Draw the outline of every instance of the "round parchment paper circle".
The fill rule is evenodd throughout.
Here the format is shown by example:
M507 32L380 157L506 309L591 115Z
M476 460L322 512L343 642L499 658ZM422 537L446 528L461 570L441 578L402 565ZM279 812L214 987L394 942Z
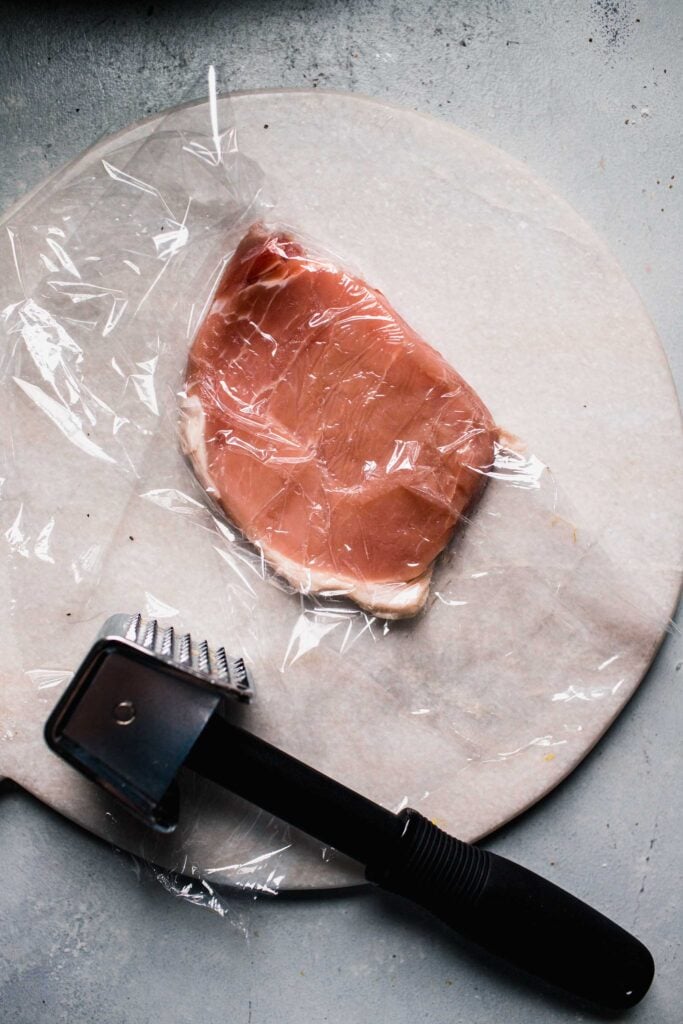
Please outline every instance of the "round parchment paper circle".
M621 627L632 641L617 685L542 693L543 668L561 659L571 680L585 659L585 637L559 651L538 641L503 681L490 677L482 660L481 689L466 712L487 722L486 748L496 756L478 756L467 739L456 752L452 624L439 609L429 613L418 651L406 655L405 670L387 684L349 659L330 660L324 646L311 648L292 674L282 671L281 593L275 590L258 628L279 648L256 675L258 701L243 716L248 726L302 759L394 807L408 800L465 840L480 838L534 803L568 774L601 736L639 684L662 637L681 585L681 432L679 407L663 351L639 298L600 238L570 207L518 161L446 123L357 96L296 91L236 94L231 99L241 149L263 167L275 202L272 216L320 240L387 294L405 318L479 391L499 422L545 462L590 535L597 580L610 560L650 598L646 617L619 621L619 608L591 626L604 634L606 658L620 657ZM8 641L0 700L0 771L88 830L168 868L207 875L213 881L263 884L303 890L358 883L358 868L228 795L185 779L184 799L195 808L191 826L162 841L146 833L46 750L42 737L43 724L65 680L109 612L131 609L131 580L147 602L140 610L228 642L222 617L205 600L213 564L183 544L182 522L160 538L152 505L122 521L101 540L119 556L119 572L87 619L68 615L69 582L37 595L4 565L2 626ZM31 207L123 145L145 139L161 121L153 117L97 144L27 197L4 220L30 219ZM60 528L80 529L88 480L72 479L58 489ZM49 425L43 423L23 474L34 480L36 496L44 490ZM476 616L484 653L501 624L484 605ZM0 241L0 269L6 281L16 274L8 231ZM183 111L189 127L208 123L205 104L190 104ZM52 621L49 656L40 643L41 622ZM106 500L94 477L87 499L96 506ZM239 649L239 623L232 623L230 642ZM590 615L589 589L580 590ZM513 587L501 600L518 601ZM134 561L127 538L136 537ZM33 675L16 666L35 665Z

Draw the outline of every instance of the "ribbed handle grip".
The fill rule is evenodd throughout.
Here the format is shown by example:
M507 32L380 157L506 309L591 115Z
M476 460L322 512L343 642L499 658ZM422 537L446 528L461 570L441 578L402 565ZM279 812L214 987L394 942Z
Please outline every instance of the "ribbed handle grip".
M621 1010L635 1005L647 992L654 974L654 961L645 946L616 924L560 888L517 864L451 837L414 810L408 809L400 814L405 827L390 850L385 849L382 864L369 864L366 873L368 880L420 904L468 938L497 955L571 993L610 1010Z

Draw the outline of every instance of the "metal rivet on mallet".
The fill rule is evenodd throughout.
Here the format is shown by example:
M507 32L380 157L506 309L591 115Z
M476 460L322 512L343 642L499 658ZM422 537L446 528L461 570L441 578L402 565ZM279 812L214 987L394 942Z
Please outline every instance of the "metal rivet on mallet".
M122 701L116 705L113 711L114 718L117 723L123 726L131 724L135 720L136 712L134 705L131 701Z

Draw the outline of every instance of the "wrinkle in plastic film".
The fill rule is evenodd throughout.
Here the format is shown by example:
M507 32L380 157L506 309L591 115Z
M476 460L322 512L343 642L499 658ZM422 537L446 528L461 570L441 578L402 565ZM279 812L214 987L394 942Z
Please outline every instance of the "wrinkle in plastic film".
M621 689L649 656L647 619L638 597L600 550L545 466L518 445L495 441L489 461L467 462L479 432L471 414L448 419L458 400L438 407L438 439L414 431L425 412L395 375L403 327L322 249L313 254L332 284L343 276L346 291L297 331L332 338L339 362L325 366L310 345L299 354L303 377L289 361L281 366L267 395L259 393L259 348L270 349L271 369L287 353L262 316L247 323L237 395L221 391L218 378L203 395L231 417L228 438L250 485L249 463L276 473L268 499L275 508L287 478L289 501L302 494L311 530L292 560L308 566L308 575L286 570L275 532L288 510L264 520L268 529L257 537L225 515L212 476L197 480L181 451L186 359L231 256L249 226L264 215L261 172L238 151L234 129L220 126L227 105L213 103L201 131L193 107L171 113L138 140L73 170L11 219L1 244L11 247L16 278L2 284L2 521L17 687L56 695L110 612L133 610L213 639L249 663L258 694L248 719L258 733L394 810L409 804L436 820L466 820L472 793L506 788L510 762L517 764L515 784L542 791L544 765L580 757L581 733L619 707ZM135 840L144 857L167 866L158 877L175 894L220 910L220 888L226 880L258 893L298 884L313 869L346 878L351 867L332 852L238 799L186 778L181 826L171 841ZM453 527L446 514L462 480L443 492L443 477L425 455L431 445L443 461L452 452L487 484L436 561L424 611L398 622L353 600L343 534L358 536L358 496L381 503L389 492L404 502L404 522L428 512L431 534L412 538L430 567L430 543ZM345 400L353 411L346 457L321 487L319 452L335 451ZM304 437L287 418L288 403L311 420L310 397L324 409L316 435ZM333 503L351 510L333 545L322 543ZM395 431L381 417L381 398L399 387ZM311 587L311 571L330 568L328 586ZM352 341L361 328L370 340L371 358Z

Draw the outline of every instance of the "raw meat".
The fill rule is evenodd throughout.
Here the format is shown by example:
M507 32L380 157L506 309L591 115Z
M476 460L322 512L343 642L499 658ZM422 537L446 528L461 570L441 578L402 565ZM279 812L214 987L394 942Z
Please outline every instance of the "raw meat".
M225 271L190 351L184 403L184 447L201 482L250 541L257 545L276 571L304 593L344 593L366 610L387 619L414 615L426 601L434 560L447 545L460 518L483 488L497 433L488 410L467 383L399 317L381 293L307 249L289 233L254 225L243 239Z

